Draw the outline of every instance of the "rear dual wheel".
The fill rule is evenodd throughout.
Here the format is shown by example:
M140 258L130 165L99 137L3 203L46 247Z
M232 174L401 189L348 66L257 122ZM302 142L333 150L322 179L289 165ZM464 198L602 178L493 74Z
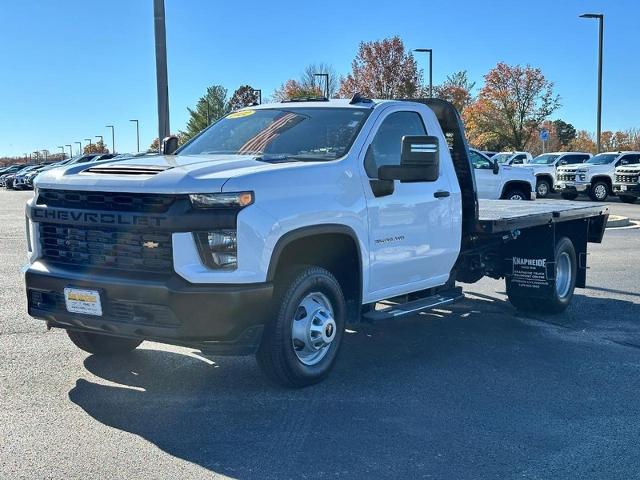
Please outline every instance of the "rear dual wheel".
M577 260L574 246L570 239L566 237L562 237L556 244L555 253L555 288L550 298L546 299L534 298L521 294L522 290L512 286L510 281L507 277L506 284L506 288L508 297L511 303L519 310L531 312L550 313L560 313L565 310L572 300L575 288L577 269Z

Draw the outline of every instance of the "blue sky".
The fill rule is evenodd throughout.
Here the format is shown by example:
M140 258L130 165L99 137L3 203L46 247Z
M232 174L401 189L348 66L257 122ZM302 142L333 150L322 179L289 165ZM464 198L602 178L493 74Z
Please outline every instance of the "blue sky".
M537 66L554 82L564 104L553 118L562 118L580 129L595 131L597 44L597 21L578 19L578 14L589 11L605 13L603 129L639 127L640 44L640 3L636 0L537 0L384 1L380 0L303 2L288 0L270 2L206 0L166 0L170 106L172 132L185 128L188 110L203 93L207 85L222 84L231 91L247 82L267 95L288 78L297 77L307 63L328 62L340 73L348 73L359 42L399 35L408 48L434 48L434 83L440 83L447 74L464 69L481 85L483 75L499 61ZM0 33L0 155L19 155L39 149L57 150L56 146L103 134L110 148L110 134L104 125L115 124L117 151L135 151L135 128L128 119L140 119L142 148L148 146L156 135L157 127L152 0L83 1L79 0L4 0ZM426 72L426 56L417 59Z

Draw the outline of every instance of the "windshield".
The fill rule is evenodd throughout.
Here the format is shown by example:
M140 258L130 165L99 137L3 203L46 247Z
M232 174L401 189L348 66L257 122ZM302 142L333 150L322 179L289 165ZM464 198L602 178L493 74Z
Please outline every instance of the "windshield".
M601 165L606 164L612 163L618 156L618 154L598 154L586 161L585 164Z
M498 163L503 164L513 157L514 153L500 153L493 156L492 159Z
M346 154L371 110L358 108L310 108L270 109L241 110L230 114L218 121L177 152L182 155L228 154L237 155L252 155L261 156L264 160L293 158L300 160L333 160Z
M553 162L560 156L556 154L543 154L534 158L531 162L531 164L544 165L548 165L553 164Z

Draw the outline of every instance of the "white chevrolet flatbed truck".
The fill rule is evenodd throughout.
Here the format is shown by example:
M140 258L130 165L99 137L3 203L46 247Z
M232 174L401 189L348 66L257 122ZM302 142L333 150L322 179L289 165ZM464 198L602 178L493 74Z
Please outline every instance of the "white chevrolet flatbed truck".
M472 283L486 276L505 279L508 297L517 309L560 313L571 301L575 287L585 287L587 243L602 241L608 212L604 205L477 199L473 169L459 116L452 104L439 100L372 100L356 95L350 100L311 99L255 106L229 114L176 151L176 137L165 139L161 156L75 165L44 172L37 177L35 197L26 205L29 264L25 269L28 312L52 328L64 328L75 345L96 355L130 351L146 340L196 348L208 354L255 354L266 375L281 385L299 387L325 379L336 361L347 322L392 321L463 298L457 282Z

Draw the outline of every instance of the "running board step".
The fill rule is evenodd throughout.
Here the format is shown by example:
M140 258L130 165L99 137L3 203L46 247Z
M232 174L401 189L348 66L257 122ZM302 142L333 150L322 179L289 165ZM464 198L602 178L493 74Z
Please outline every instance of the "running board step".
M395 319L416 314L420 312L456 302L464 297L461 286L456 288L442 292L432 296L415 300L405 303L388 305L388 307L378 310L368 312L362 315L363 321L377 321Z

